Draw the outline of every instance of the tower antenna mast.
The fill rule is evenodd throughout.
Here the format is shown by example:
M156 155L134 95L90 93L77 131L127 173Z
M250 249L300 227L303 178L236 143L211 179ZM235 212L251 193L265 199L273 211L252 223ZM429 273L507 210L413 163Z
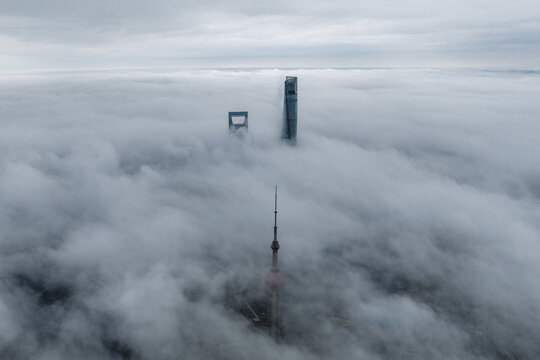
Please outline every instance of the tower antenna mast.
M272 253L272 265L271 270L267 277L267 282L269 294L268 311L270 336L274 338L277 342L281 337L281 315L280 306L281 288L283 280L283 275L278 268L278 251L280 247L277 237L277 185L275 189L274 227L274 237L271 245Z
M280 247L277 238L277 212L278 214L277 207L277 185L275 188L275 200L274 221L274 234L273 241L271 245L271 248L273 252L272 265L272 269L276 269L277 271L277 264L278 260L277 253Z

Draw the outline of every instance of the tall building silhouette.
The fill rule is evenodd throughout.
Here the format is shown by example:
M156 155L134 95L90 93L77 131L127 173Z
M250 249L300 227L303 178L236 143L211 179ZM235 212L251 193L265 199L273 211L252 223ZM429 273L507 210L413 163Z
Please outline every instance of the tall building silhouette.
M296 144L297 128L297 104L298 100L297 77L293 77L287 76L285 81L284 88L284 102L283 123L282 138L288 141L292 144Z

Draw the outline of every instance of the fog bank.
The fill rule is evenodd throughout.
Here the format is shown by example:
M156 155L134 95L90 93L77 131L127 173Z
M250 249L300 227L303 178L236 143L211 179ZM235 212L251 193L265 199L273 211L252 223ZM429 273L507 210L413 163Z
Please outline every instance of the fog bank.
M381 69L375 70L226 71L86 73L2 77L0 81L0 343L0 357L12 359L207 359L532 359L540 356L540 262L540 171L537 164L540 107L537 100L540 89L537 72L509 72ZM285 338L279 345L225 305L226 289L233 287L255 297L263 293L262 278L270 266L273 217L273 187L279 186L278 236L281 244L280 265L287 277L283 295ZM292 147L279 142L282 108L282 86L285 75L299 76L298 146ZM230 135L227 128L227 111L249 110L249 133L244 138Z

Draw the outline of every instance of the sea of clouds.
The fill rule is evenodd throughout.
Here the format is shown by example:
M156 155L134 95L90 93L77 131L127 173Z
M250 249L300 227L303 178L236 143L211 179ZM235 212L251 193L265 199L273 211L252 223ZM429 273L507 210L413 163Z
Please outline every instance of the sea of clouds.
M0 358L5 359L424 359L532 359L540 357L540 171L539 72L421 69L359 69L355 70L107 72L64 73L3 76L0 83ZM263 278L270 265L275 184L279 190L278 236L281 244L279 265L287 277L282 296L285 340L278 344L227 305L226 294L231 288L247 296L264 297ZM278 139L281 126L284 76L299 76L298 145L289 147ZM227 111L249 111L249 133L242 137L228 133Z

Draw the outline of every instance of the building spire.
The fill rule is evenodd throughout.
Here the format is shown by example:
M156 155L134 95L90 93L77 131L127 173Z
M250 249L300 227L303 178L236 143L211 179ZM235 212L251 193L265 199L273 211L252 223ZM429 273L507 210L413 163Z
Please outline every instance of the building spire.
M271 246L273 253L272 269L277 269L277 263L278 259L277 257L277 253L280 247L277 238L277 212L278 214L277 207L277 186L276 184L275 191L275 200L274 221L274 237Z
M277 227L277 184L275 187L275 208L274 212L275 216L275 220L274 229L278 228Z
M267 282L269 293L268 310L269 328L270 336L277 341L281 338L281 327L280 294L283 281L283 275L278 268L278 251L280 247L277 237L277 187L276 185L275 190L274 228L274 237L271 245L272 253L272 267L269 274L267 276Z

